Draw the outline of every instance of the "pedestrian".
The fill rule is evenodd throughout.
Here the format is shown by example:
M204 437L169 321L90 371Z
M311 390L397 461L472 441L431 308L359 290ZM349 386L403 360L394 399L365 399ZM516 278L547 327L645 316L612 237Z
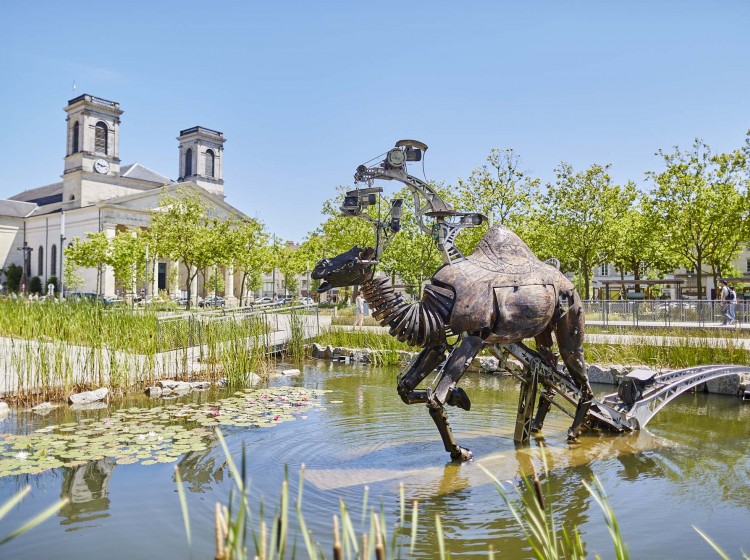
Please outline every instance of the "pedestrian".
M362 290L360 289L357 294L355 301L355 317L353 325L355 330L357 326L361 327L363 326L364 312L364 299Z
M736 306L737 298L736 293L733 286L729 285L728 288L727 300L728 304L728 310L727 314L728 318L728 325L736 324Z
M730 319L729 312L729 289L728 284L726 280L721 280L720 283L720 311L723 318L721 325L725 325L729 324Z

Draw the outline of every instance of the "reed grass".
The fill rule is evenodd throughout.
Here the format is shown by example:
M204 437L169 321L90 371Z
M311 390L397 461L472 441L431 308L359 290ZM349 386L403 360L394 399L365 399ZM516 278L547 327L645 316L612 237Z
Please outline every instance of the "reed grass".
M4 537L0 538L0 546L21 535L29 531L57 513L60 509L68 503L69 499L66 497L52 504L43 511L21 525L15 530ZM24 498L31 490L31 486L26 486L18 492L4 503L0 505L0 520L4 518L17 504L21 502Z
M273 361L267 345L268 326L262 317L249 315L186 314L161 320L156 312L149 309L109 308L87 302L55 303L0 299L0 371L13 372L12 386L8 387L16 399L33 402L58 399L76 390L105 386L114 391L121 391L153 384L157 379L174 378L228 379L230 385L241 385L250 371L262 376L269 371ZM200 368L194 366L197 358Z
M240 468L234 461L221 431L217 427L216 432L234 483L228 507L217 502L215 512L216 560L240 560L248 558L259 560L283 560L290 551L292 559L296 557L298 535L289 531L290 503L288 473L286 466L279 506L268 524L265 518L263 501L258 502L258 516L254 517L252 505L248 497L249 484L246 469L247 451L243 443ZM511 481L502 482L482 464L478 464L488 477L508 509L537 560L581 560L586 558L585 545L576 526L569 532L562 525L553 501L549 481L549 468L545 449L542 443L538 454L539 469L531 459L531 475L522 477L518 486ZM389 541L387 523L383 507L368 509L368 486L363 489L361 528L358 532L347 504L340 498L338 514L332 514L332 534L331 557L335 560L399 559L413 555L420 521L418 501L413 501L410 512L407 507L404 485L400 483L397 519ZM590 483L582 479L583 485L602 512L611 539L615 560L630 560L629 552L614 511L599 479L594 475ZM325 559L326 555L308 528L302 510L304 487L304 465L301 466L297 497L294 507L305 552L310 559ZM434 519L434 529L438 549L436 558L443 560L450 558L441 518L437 514ZM189 546L191 541L189 514L178 469L176 479ZM693 527L721 558L730 558L706 534ZM493 543L488 543L487 557L495 558ZM547 483L543 484L537 474L540 469ZM743 552L743 560L750 560L750 556ZM249 540L247 534L249 524L251 533Z

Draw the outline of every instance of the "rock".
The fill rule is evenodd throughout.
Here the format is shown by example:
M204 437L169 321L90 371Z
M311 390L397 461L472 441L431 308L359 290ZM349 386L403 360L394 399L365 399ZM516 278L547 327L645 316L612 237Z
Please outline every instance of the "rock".
M152 386L154 387L150 387L146 388L145 392L149 397L156 398L161 397L163 392L161 387L160 387Z
M262 378L258 375L255 373L251 372L247 374L246 373L245 380L246 385L250 386L259 384L262 380ZM226 385L226 380L224 380L224 381Z
M300 374L301 373L299 369L287 369L281 371L281 374L285 376L295 376Z
M96 401L96 402L73 404L70 406L70 410L89 410L104 409L108 407L107 402Z
M7 414L9 411L9 406L6 402L2 401L0 401L0 414Z
M321 357L325 359L332 359L333 357L334 349L332 345L327 345Z
M161 380L157 382L157 386L162 388L162 394L175 393L189 393L192 389L191 383L182 381L168 380Z
M200 391L209 389L211 387L211 383L207 381L198 381L194 382L191 382L190 384L193 390L198 390Z
M226 378L222 378L218 380L217 380L216 384L217 386L222 388L227 386L228 385L228 381ZM254 374L250 374L248 375L252 375Z
M711 380L705 383L706 389L709 393L731 395L736 395L740 393L740 377L737 373L720 378Z
M70 395L68 399L71 404L85 404L100 401L108 397L109 391L107 387L103 387L95 390Z
M30 410L37 412L51 409L55 407L52 403L48 402L44 402L32 407L32 409Z
M370 356L371 352L369 349L364 349L360 350L355 350L353 353L353 361L363 363L369 363L371 360Z
M618 377L616 373L612 368L595 364L590 364L588 367L588 375L590 383L598 383L614 385L618 385Z
M417 353L406 351L398 351L398 357L399 355L398 363L404 365L409 364L413 360Z
M312 343L311 348L311 354L313 358L324 358L325 356L325 352L326 348L321 345L317 343Z
M493 357L486 356L482 356L472 361L478 363L478 368L479 372L484 373L489 373L494 372L499 370L499 362L497 358Z

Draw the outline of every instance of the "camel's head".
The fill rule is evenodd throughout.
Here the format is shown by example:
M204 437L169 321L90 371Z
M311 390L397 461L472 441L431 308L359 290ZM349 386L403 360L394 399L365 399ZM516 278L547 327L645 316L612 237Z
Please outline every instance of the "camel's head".
M361 249L356 246L350 250L332 258L325 258L318 262L311 274L312 278L323 281L317 290L320 293L325 292L332 288L366 283L372 277L377 260L371 260L374 255L375 251L372 247Z

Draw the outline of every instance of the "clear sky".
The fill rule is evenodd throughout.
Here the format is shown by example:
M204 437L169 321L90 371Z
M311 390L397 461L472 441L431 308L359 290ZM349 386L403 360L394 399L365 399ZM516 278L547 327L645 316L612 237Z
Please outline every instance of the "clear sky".
M279 237L300 241L320 223L320 206L341 184L351 184L355 166L387 150L398 138L417 138L430 146L425 163L426 178L452 184L483 163L492 148L515 148L525 170L547 182L561 160L580 170L594 163L611 163L613 179L646 185L643 172L659 168L657 148L686 147L699 136L717 152L741 147L750 124L750 1L462 1L408 2L254 1L234 2L132 0L119 2L3 2L0 22L0 198L60 180L65 147L65 104L84 92L119 102L123 113L119 153L123 164L138 162L175 180L178 174L178 131L199 124L225 133L224 172L226 200L250 216L258 217Z

